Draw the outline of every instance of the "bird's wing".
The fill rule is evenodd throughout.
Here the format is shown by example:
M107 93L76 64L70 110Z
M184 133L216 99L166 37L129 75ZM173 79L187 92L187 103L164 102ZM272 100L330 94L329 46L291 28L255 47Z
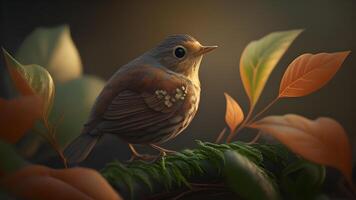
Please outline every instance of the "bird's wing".
M124 138L129 138L139 143L154 139L151 133L154 133L155 137L176 131L180 126L185 117L184 109L188 109L189 105L185 103L185 99L189 92L190 83L187 80L173 73L168 73L161 69L148 66L144 66L125 73L124 82L121 80L121 86L126 85L115 96L108 105L105 110L101 115L95 127L98 132L111 133L117 134ZM112 87L115 87L115 83L111 82Z

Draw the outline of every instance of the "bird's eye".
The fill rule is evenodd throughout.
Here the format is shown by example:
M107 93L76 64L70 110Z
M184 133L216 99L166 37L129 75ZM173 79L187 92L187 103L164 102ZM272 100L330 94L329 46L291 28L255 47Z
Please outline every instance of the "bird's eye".
M174 53L173 51L174 56L180 59L184 57L186 53L186 49L182 46L177 46L176 48L175 46Z

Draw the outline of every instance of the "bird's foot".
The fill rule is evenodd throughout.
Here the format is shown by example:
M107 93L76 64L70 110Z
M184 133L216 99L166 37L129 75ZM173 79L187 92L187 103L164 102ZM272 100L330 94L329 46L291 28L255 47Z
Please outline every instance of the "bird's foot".
M168 154L173 154L177 153L176 151L163 148L163 147L158 146L154 144L150 144L151 147L159 151L160 152L160 156L166 156Z
M137 160L141 160L149 162L155 161L156 160L158 156L151 155L147 154L141 154L137 152L137 151L132 144L128 144L130 149L132 153L132 155L130 159L127 161L130 162Z
M158 156L146 154L132 154L131 158L127 161L130 162L132 162L136 160L141 160L149 162L154 162L157 158Z

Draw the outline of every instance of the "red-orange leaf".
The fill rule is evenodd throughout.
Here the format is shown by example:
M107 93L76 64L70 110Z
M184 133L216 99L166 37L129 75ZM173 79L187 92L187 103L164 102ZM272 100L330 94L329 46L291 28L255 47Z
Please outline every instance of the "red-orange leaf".
M24 134L28 130L33 126L36 120L42 118L42 101L40 97L36 95L31 95L33 96L28 96L20 97L16 99L6 100L0 98L0 138L1 138L10 143L14 143L18 141Z
M115 191L105 179L96 171L92 169L79 167L75 167L75 168L56 170L53 169L51 172L51 176L69 184L83 193L95 199L109 199L107 200L121 199ZM97 187L100 186L100 189Z
M346 51L344 52L330 53L308 54L304 54L295 59L288 67L281 81L279 93L279 97L298 97L307 95L319 89L325 85L334 75L338 70L350 51Z
M224 93L224 94L226 98L226 109L225 120L230 129L231 132L234 132L239 124L241 123L244 118L244 115L242 110L238 103L230 96L226 93Z
M263 119L252 124L251 127L259 129L266 133L271 135L277 139L291 150L304 158L313 162L333 167L341 171L344 176L350 181L352 173L352 164L351 147L346 134L342 126L333 119L322 117L315 120L310 120L301 116L289 114L282 116L271 116L263 118Z
M51 199L55 200L70 199L97 199L120 200L122 199L99 173L94 170L86 168L80 168L60 169L58 170L38 165L30 165L10 174L9 174L0 180L0 186L6 189L13 195L26 199Z

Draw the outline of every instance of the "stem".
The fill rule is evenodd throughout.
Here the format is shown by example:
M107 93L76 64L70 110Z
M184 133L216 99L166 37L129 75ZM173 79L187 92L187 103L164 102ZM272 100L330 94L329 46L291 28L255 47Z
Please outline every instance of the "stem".
M191 188L187 188L183 190L179 191L172 191L164 192L154 195L151 196L146 199L151 200L158 200L162 199L178 200L188 195L192 194L196 192L207 191L214 191L218 192L213 194L213 195L220 194L224 194L228 192L228 191L227 187L223 184L213 184L205 183L207 184L201 183L188 183L193 187Z
M257 134L248 144L252 144L256 143L262 134L262 132L260 129Z
M220 142L225 134L226 130L226 126L219 134L216 140L215 139L215 143L220 143Z
M173 200L177 200L183 198L183 197L193 193L195 192L208 191L214 190L215 191L224 191L227 189L213 188L196 188L198 189L189 190L185 192L181 193L181 194L174 198L171 199Z
M63 152L56 141L56 139L54 138L51 139L55 142L52 142L51 146L55 149L56 153L58 154L62 161L65 168L68 168L68 165L67 160L64 155Z
M253 123L258 117L264 113L275 103L279 100L279 96L278 96L274 99L266 106L259 112L250 120L245 124L247 126Z
M217 188L222 187L220 188L224 188L227 186L223 183L195 183L189 182L190 185L194 187L212 187Z
M249 111L245 119L241 125L240 125L236 131L229 134L226 141L228 143L230 143L232 139L239 131L247 126L248 126L254 122L257 118L265 112L275 103L279 100L279 96L278 96L274 99L265 107L259 112L250 120L251 117L254 109L254 105L250 107ZM253 141L258 139L254 138ZM258 136L259 138L259 135L255 136L257 137Z
M356 191L355 187L352 182L353 181L348 178L344 178L344 181L342 182L346 182L346 188L349 190L350 194L350 195L352 198L356 198Z
M48 133L48 137L45 137L48 141L52 147L56 152L63 162L64 167L67 168L68 168L67 160L66 159L59 145L55 136L55 130L54 126L53 126L49 123L48 119L44 118L43 117L42 122L44 123L46 130L47 128Z

